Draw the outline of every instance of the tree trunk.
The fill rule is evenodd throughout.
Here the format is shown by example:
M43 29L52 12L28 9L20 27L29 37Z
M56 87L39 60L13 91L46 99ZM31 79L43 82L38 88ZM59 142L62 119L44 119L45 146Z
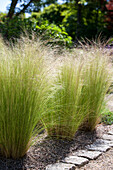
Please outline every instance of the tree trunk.
M15 11L15 8L18 2L18 0L12 0L11 4L7 17L10 19L12 19L13 16Z
M78 40L80 38L80 34L81 20L81 12L82 8L81 4L77 3L80 1L78 0L76 2L77 7L78 5L77 18L77 26L76 30L77 38Z
M23 13L25 12L25 11L33 1L34 0L30 0L28 4L24 5L23 9L19 12L15 14L17 15L15 16L18 16ZM38 1L40 0L36 0Z

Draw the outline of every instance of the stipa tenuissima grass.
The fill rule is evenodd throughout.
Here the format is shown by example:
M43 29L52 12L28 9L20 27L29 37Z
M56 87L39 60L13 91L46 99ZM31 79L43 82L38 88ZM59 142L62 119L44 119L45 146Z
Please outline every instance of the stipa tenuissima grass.
M21 41L14 47L12 47L12 50L9 48L1 50L0 63L0 151L3 155L7 157L11 157L15 159L24 156L27 151L31 145L33 139L37 134L41 130L35 127L40 120L40 118L45 111L45 104L47 100L47 93L49 88L47 74L47 70L45 70L45 66L44 51L43 47L37 42L30 41L26 39Z

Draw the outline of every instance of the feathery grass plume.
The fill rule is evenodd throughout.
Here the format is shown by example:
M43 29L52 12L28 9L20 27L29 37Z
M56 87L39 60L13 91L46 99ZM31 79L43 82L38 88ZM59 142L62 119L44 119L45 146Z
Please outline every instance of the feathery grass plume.
M2 37L0 35L0 49L1 51L4 47L4 45Z
M45 125L46 130L48 134L48 136L58 138L64 138L69 139L69 140L73 138L81 123L86 116L87 111L86 113L87 108L84 100L81 100L82 94L82 89L83 83L82 85L83 64L80 60L74 59L70 60L66 58L65 62L64 62L60 68L60 71L56 77L55 82L55 84L52 91L54 93L48 104L49 109L50 108L48 113L46 117L42 118Z
M82 91L83 97L85 97L87 102L88 112L89 113L87 117L84 120L80 128L84 129L82 130L90 131L94 130L96 126L100 121L100 116L105 106L105 101L104 101L106 93L108 90L111 83L111 77L109 61L108 56L104 55L100 49L96 47L95 46L94 50L92 46L89 51L85 52L84 50L84 54L86 55L84 71L83 79L84 81L84 85Z
M20 40L14 48L13 46L11 51L10 47L5 53L4 49L0 56L0 152L6 157L11 157L15 159L24 156L31 145L33 140L40 131L40 128L36 128L37 122L39 122L42 115L45 111L45 104L47 100L47 95L49 88L47 71L45 67L45 60L44 58L46 53L44 49L39 42L34 42L27 39L25 40Z

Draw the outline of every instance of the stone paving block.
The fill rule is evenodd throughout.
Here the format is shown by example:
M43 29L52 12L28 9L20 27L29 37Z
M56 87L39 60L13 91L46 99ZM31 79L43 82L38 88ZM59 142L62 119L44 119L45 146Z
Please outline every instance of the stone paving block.
M47 166L46 165L46 170L75 170L75 165L74 164L60 163L54 163L56 164L51 164Z
M101 137L104 139L113 141L113 135L109 135L105 134Z
M98 158L102 153L103 152L95 151L82 150L78 152L77 156L79 156L87 158L92 160Z
M87 149L92 151L96 151L105 152L109 149L112 148L107 144L99 144L95 142L96 143L90 144L92 145L87 145L86 148Z
M113 135L113 130L111 131L110 132L109 130L108 135Z
M106 144L106 140L108 143L111 141L99 138L94 141L96 142L93 142L93 145L102 145ZM91 143L91 145L92 145L92 144Z
M67 157L62 161L66 163L71 163L77 166L82 166L88 163L90 161L87 159L82 157L74 156L71 156Z
M110 146L111 147L113 147L113 141L102 139L98 139L95 141L99 144L106 144Z

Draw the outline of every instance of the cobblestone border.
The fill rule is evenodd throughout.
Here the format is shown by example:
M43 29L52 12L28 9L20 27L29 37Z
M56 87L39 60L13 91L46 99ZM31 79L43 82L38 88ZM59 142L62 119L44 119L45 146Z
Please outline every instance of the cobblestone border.
M77 166L80 167L86 164L91 160L97 159L100 155L108 150L112 147L113 147L113 130L111 131L110 131L106 134L105 134L100 138L102 139L97 139L93 144L89 145L87 145L85 150L81 150L79 151L73 152L71 156L65 158L65 159L58 163L48 165L47 167L46 165L46 170L74 170L76 165Z

